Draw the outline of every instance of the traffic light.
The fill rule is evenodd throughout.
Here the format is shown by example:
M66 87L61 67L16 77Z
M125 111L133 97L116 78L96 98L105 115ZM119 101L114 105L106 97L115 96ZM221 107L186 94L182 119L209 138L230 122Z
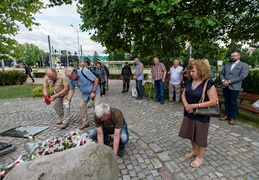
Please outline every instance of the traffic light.
M68 54L71 55L71 53L72 52L68 51Z
M77 52L75 50L75 55L77 55Z
M55 48L54 52L57 53L57 50Z

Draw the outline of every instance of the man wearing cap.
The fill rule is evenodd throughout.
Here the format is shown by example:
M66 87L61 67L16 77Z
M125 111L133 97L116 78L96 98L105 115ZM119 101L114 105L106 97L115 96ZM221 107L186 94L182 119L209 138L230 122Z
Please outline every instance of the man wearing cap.
M51 102L52 100L54 104L54 108L60 119L57 121L57 125L61 125L60 126L61 129L65 129L68 125L70 109L69 106L64 107L63 104L68 102L67 99L67 97L69 89L69 81L65 74L60 72L56 72L56 70L51 68L47 68L45 72L46 74L44 78L44 84L43 91L44 97L50 96L48 91L50 86L52 87L54 91L54 95L51 96Z

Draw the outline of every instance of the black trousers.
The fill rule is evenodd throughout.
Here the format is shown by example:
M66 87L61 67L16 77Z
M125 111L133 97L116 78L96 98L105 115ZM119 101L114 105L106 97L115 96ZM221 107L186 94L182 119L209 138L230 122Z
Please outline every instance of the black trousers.
M106 92L105 86L106 82L101 82L103 83L99 83L100 89L100 93L101 97L103 95L105 95L105 90Z

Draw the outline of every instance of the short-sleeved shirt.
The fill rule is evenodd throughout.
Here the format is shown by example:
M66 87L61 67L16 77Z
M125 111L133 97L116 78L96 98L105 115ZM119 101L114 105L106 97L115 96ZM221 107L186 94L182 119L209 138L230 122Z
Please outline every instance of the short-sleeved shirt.
M154 65L151 71L153 79L155 80L159 80L163 79L163 75L166 70L166 68L164 64L159 62L158 64Z
M99 75L99 83L101 83L105 82L105 78L106 72L104 69L105 68L100 67L102 68L97 68L95 69L95 73Z
M73 90L76 88L74 87L78 87L82 93L82 95L85 101L88 100L89 97L92 92L94 83L95 76L94 75L90 70L84 69L83 72L88 78L88 79L83 76L81 70L77 70L78 74L78 76L77 80L70 80L70 89ZM100 93L100 88L98 84L96 91L96 94Z
M170 69L170 84L180 84L182 75L181 74L181 73L183 69L183 67L179 66L175 68L173 65Z
M200 100L202 95L204 85L205 85L206 80L205 80L198 86L193 91L192 87L191 89L193 80L191 79L192 80L187 80L184 85L185 89L185 93L186 101L189 103L187 104L192 104L199 103ZM208 122L210 121L210 117L204 116L199 116L192 114L194 113L188 113L184 108L184 116L186 116L190 118L191 119L198 120L204 122ZM205 100L203 101L208 101L209 99L207 95L207 91L214 85L214 81L210 79L208 82L205 94Z
M98 119L95 115L94 117L94 121L96 125L97 128L102 126L104 128L107 130L108 134L113 134L115 129L119 129L122 128L122 127L125 122L125 120L122 113L119 109L115 108L110 108L111 116L105 121L100 120L102 119Z
M57 72L57 79L54 81L50 79L47 75L45 75L44 80L44 85L47 85L53 87L54 93L58 93L62 91L65 87L69 85L69 80L65 75L65 74L61 72Z

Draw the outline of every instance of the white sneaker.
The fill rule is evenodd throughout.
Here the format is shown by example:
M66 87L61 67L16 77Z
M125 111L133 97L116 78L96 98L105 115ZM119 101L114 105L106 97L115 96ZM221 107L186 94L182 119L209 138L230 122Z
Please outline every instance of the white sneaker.
M102 97L105 97L105 95L102 95Z

